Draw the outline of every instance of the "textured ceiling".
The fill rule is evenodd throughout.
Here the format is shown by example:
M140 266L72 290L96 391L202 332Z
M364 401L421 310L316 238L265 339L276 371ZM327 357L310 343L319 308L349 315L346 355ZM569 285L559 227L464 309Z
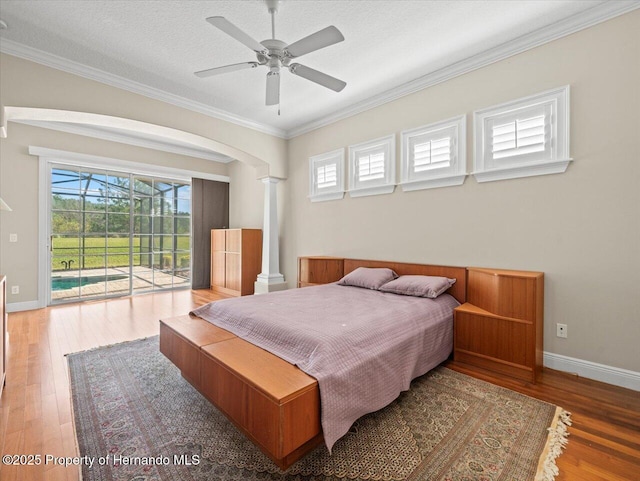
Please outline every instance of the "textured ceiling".
M306 1L290 0L282 2L276 18L276 38L291 43L329 25L335 25L344 35L345 41L301 57L298 62L346 81L348 86L339 94L284 71L281 75L281 116L275 107L265 107L265 67L234 72L205 79L195 77L192 72L218 66L255 60L254 52L204 21L209 16L224 16L259 42L271 36L270 18L265 5L261 0L228 1L108 0L0 0L0 17L10 28L0 31L3 40L45 52L263 125L289 132L408 82L602 4L600 0L471 1L339 0Z

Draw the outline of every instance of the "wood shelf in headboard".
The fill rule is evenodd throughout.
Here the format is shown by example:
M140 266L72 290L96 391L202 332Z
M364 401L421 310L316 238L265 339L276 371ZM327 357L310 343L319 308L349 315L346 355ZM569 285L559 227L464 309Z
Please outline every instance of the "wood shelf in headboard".
M486 370L534 383L543 365L543 348L544 274L540 272L468 267L468 283L467 302L454 310L454 360Z

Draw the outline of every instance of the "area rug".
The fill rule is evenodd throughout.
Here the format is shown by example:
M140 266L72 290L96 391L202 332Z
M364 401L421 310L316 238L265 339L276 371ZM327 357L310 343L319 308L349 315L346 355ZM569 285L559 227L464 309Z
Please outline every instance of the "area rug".
M332 456L322 445L283 473L181 376L178 369L159 352L158 338L155 337L68 355L75 425L83 479L87 481L162 480L228 481L235 480L327 481L350 480L422 480L427 481L552 480L557 472L555 461L566 441L569 414L557 407L441 367L415 380L410 389L384 409L361 418L334 447Z

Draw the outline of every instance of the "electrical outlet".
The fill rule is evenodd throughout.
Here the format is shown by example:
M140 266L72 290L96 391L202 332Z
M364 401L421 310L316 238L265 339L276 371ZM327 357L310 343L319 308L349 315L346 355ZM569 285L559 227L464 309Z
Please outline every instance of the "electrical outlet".
M10 233L9 237L9 241L10 243L14 243L18 241L18 237L16 233Z
M568 333L568 329L566 324L557 323L557 337L563 338L567 338Z
M19 294L19 286L17 285L15 286L11 286L11 294Z

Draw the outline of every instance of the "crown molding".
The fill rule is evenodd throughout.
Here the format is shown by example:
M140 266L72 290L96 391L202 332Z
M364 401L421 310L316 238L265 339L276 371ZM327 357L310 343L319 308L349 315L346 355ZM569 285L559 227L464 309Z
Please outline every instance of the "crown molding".
M622 1L608 1L570 17L470 57L369 98L339 110L329 115L287 131L286 139L290 139L374 108L435 85L494 63L595 25L640 8L640 0L624 0Z
M0 44L0 52L14 56L69 73L141 95L237 125L281 138L286 138L286 132L282 129L259 123L201 103L152 87L95 68L9 40L2 37Z

